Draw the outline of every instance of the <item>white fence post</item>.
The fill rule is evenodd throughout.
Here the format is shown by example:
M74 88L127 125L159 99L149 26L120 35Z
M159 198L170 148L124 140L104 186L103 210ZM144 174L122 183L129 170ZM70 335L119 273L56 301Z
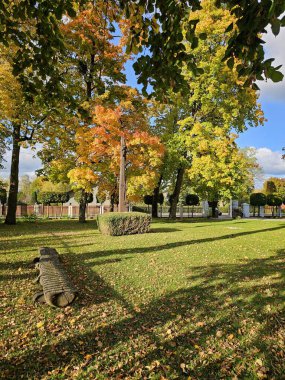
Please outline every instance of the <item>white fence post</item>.
M38 204L34 204L34 211L35 215L39 215L39 205Z
M207 199L206 201L202 201L202 217L208 217L209 215L209 207Z
M243 202L242 207L243 218L249 218L250 216L250 205L246 203L244 203Z
M74 206L70 205L68 207L68 217L71 218L73 217L73 207Z
M183 206L181 203L179 210L180 218L183 218Z

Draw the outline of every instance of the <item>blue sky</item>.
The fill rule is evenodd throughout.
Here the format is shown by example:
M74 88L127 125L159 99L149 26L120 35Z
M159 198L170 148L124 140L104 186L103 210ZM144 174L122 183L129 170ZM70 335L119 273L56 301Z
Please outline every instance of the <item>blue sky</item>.
M254 148L257 159L264 172L263 177L264 179L271 176L285 177L285 160L281 160L282 151L282 147L285 146L285 79L282 83L263 82L259 82L260 92L260 101L267 120L264 126L249 129L239 136L238 143L240 147L250 147ZM285 50L283 46L285 39L285 28L283 28L278 36L274 37L270 31L265 37L267 58L275 58L276 65L283 64L282 71L285 75ZM29 149L22 149L20 160L20 175L27 174L33 176L35 170L41 168L41 163L39 159L34 157L34 153ZM137 86L135 73L132 67L133 62L128 62L126 66L126 70L128 84L132 86ZM10 150L5 156L7 162L6 167L0 175L2 177L8 177L11 152Z
M256 150L256 156L264 172L264 178L271 176L285 177L285 160L281 160L282 149L285 145L285 80L278 83L274 83L270 81L259 82L260 92L260 102L267 120L264 126L260 126L256 128L250 128L239 136L238 142L241 147L254 147ZM266 42L265 49L267 58L275 58L274 65L283 65L281 70L285 76L285 52L284 47L285 31L284 27L276 38L270 31L264 38Z
M261 186L261 182L270 176L285 177L285 160L281 160L282 152L282 147L285 146L285 81L278 83L274 83L270 81L259 82L260 92L260 96L259 100L267 120L264 125L254 128L250 128L240 135L238 139L238 144L241 148L250 147L255 148L255 154L259 163L263 170L263 174L261 180L257 181L257 186ZM264 38L266 42L265 49L267 58L275 58L274 66L283 65L281 71L285 74L285 51L282 45L285 38L285 27L276 38L270 31ZM132 86L137 86L136 77L132 66L132 62L128 62L125 72L126 72L128 84Z

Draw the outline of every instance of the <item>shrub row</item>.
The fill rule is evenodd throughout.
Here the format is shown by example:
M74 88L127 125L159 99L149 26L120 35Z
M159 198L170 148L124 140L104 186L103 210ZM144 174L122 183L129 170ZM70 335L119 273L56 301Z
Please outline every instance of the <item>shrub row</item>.
M195 194L187 194L185 198L185 203L186 205L191 206L199 205L200 199L199 201L199 196ZM153 201L153 195L145 195L144 198L144 203L147 205L152 205ZM164 200L164 195L161 193L160 193L158 198L158 202L161 206L163 204ZM172 201L173 195L169 195L169 196L168 200L171 205Z
M65 192L43 192L39 193L35 196L33 193L33 200L37 202L34 203L42 203L46 205L50 205L52 203L64 203L68 202L69 198L69 194Z
M111 213L100 215L99 214L97 218L98 228L101 233L105 235L117 236L133 234L139 234L148 232L150 226L151 220L151 216L147 214L136 212L128 213L130 212L120 213Z
M250 195L250 204L253 206L266 206L264 205L273 206L281 206L283 202L284 203L285 203L285 199L283 199L279 196L275 194L270 194L266 195L262 193L254 193Z

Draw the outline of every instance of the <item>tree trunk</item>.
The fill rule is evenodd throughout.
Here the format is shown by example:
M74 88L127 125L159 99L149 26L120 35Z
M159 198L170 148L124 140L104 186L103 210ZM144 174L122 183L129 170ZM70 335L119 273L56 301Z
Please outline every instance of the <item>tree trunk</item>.
M184 167L180 166L178 169L177 174L174 192L173 191L171 204L170 206L169 217L175 219L176 217L176 213L177 205L179 200L179 196L181 191L185 169Z
M12 225L16 224L17 197L18 193L19 177L19 167L20 145L20 125L14 125L13 130L13 143L11 163L10 179L10 183L8 199L8 207L7 214L5 220L5 224Z
M87 205L86 198L86 194L84 190L81 190L81 196L79 204L79 222L84 223L86 222L86 218L85 214L86 210L86 203Z
M208 203L212 210L212 217L214 218L219 216L217 215L216 214L216 209L218 205L218 201L209 201Z
M114 193L112 193L110 199L111 206L110 207L110 212L114 212L115 198L115 197Z
M121 148L120 163L120 167L119 188L119 212L125 212L126 210L126 180L125 175L126 155L126 146L125 139L122 135L121 138Z
M158 203L160 187L162 180L162 175L161 175L158 182L157 186L154 190L153 192L152 205L152 217L157 218L158 216Z

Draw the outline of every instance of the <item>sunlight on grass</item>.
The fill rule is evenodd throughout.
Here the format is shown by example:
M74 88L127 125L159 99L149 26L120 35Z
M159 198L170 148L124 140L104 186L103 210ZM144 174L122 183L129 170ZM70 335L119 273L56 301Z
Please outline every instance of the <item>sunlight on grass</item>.
M23 223L13 226L0 225L1 293L1 306L3 310L1 351L3 355L1 370L4 378L31 378L52 379L69 378L178 379L190 377L194 379L246 378L251 379L270 378L281 379L285 372L284 357L284 264L285 260L284 221L240 221L196 222L154 222L149 234L114 237L99 235L94 221L81 225L75 221L52 221L35 224ZM32 297L37 288L31 283L36 274L31 263L41 246L55 247L62 256L68 270L81 295L73 306L62 310L32 304Z

